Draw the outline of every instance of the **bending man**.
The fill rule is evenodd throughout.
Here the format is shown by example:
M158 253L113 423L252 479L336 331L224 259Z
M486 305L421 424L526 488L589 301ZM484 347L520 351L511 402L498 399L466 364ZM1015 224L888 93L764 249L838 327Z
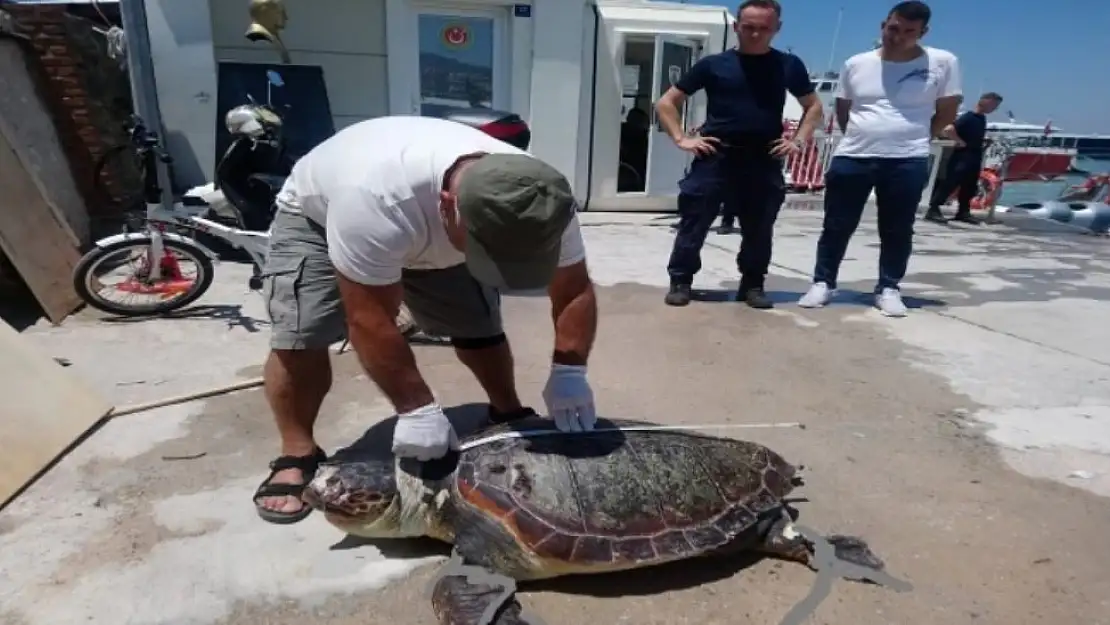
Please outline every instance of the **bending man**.
M542 396L561 430L592 429L595 419L592 392L586 378L586 365L595 335L597 307L576 214L577 205L567 180L554 169L522 151L463 124L434 118L401 116L370 119L342 130L300 159L279 196L265 276L269 309L273 322L271 352L264 369L265 388L282 440L282 455L271 463L271 474L254 495L260 517L275 523L297 522L310 512L298 496L325 456L312 435L318 410L332 382L328 347L346 332L365 370L400 415L392 444L395 454L425 460L441 457L457 444L452 427L416 364L413 352L394 322L403 301L422 330L450 337L459 360L468 367L489 397L489 421L503 422L535 414L516 394L512 354L501 324L498 289L548 289L556 335L550 376Z

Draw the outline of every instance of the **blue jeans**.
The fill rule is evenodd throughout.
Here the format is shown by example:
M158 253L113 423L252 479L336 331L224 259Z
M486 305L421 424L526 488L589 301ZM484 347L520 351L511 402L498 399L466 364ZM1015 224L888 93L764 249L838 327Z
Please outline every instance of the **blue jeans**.
M823 229L818 242L813 281L826 283L830 289L836 287L837 275L850 239L857 228L871 191L875 190L880 242L879 276L875 291L879 292L886 288L897 288L906 272L912 249L913 228L921 198L929 177L929 162L927 157L899 158L861 158L838 156L833 158L825 177L824 214Z
M726 220L736 219L743 237L736 259L737 268L741 276L739 291L763 287L771 259L774 224L786 195L781 161L763 154L751 154L735 150L721 149L717 154L696 158L680 185L678 208L680 220L667 268L671 284L691 284L701 265L700 253L710 229L719 214Z

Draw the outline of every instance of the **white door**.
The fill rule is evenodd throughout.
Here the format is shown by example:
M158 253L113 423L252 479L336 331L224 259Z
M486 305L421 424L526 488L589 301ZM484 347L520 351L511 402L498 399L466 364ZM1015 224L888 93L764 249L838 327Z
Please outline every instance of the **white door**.
M673 196L678 194L678 183L683 176L689 161L689 155L675 146L656 118L653 107L648 159L647 194L651 196ZM655 102L689 70L696 59L696 46L694 42L663 35L656 35L655 52L653 66L652 91ZM689 132L692 103L687 101L679 111L685 131Z
M507 33L508 11L503 8L486 10L449 8L432 5L417 5L415 12L416 23L415 70L412 87L412 114L440 117L446 107L475 107L508 110L510 106Z

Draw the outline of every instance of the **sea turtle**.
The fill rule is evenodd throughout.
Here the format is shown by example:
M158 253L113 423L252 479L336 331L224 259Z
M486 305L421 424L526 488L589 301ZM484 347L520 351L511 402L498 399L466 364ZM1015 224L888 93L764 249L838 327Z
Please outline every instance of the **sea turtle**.
M784 498L802 482L797 469L777 453L757 443L674 430L604 431L505 438L467 448L466 443L510 428L496 425L463 439L463 450L428 464L375 457L373 452L342 451L321 466L302 495L308 504L324 513L329 522L350 535L372 538L430 537L451 543L467 567L511 578L502 584L491 580L496 575L445 574L433 588L432 607L443 625L526 625L511 580L534 580L572 574L601 573L639 568L714 553L759 552L813 566L814 545L791 525L797 515ZM862 539L846 536L828 536L838 558L880 572L884 565ZM516 430L551 429L550 420L532 416L510 425ZM597 427L652 425L641 421L600 421Z

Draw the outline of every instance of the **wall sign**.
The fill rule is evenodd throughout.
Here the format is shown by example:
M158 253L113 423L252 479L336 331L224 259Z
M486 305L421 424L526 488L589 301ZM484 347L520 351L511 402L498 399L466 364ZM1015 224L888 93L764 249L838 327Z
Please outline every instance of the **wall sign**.
M462 48L468 46L471 40L469 30L464 24L449 24L443 28L441 35L442 41L447 47L454 48Z
M514 10L514 16L521 18L531 18L532 8L530 4L516 4L513 6Z

